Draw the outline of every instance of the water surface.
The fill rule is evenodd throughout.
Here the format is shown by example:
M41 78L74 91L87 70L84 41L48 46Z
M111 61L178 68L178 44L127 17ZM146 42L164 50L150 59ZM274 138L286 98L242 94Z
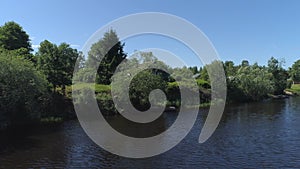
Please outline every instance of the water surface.
M0 168L150 168L227 168L300 168L300 97L288 98L290 99L268 101L257 103L240 104L227 106L221 122L213 136L206 142L200 145L197 141L205 119L207 110L201 110L199 114L195 125L187 137L181 143L171 150L158 156L144 159L130 159L117 156L105 151L99 147L88 138L77 121L68 121L59 126L53 127L44 127L28 128L8 134L3 132L0 136ZM138 127L119 117L112 117L108 119L111 124L122 132L134 136L144 137L157 134L170 126L176 117L176 113L165 113L155 124Z

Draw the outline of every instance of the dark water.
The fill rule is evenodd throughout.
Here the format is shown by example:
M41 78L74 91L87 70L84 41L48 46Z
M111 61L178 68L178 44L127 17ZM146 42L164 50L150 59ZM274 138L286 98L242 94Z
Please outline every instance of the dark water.
M0 139L0 168L150 168L240 168L300 168L300 97L289 99L227 106L222 121L214 134L208 141L203 144L197 142L205 117L204 110L200 111L198 118L194 127L187 137L178 145L171 150L158 156L144 159L133 159L123 158L109 153L100 148L89 139L83 131L77 121L69 121L57 127L45 127L26 129L22 131L16 131L12 134L1 134ZM123 132L134 133L133 135L138 135L144 133L143 129L138 129L132 126L127 129L125 127L127 122L120 118L109 118L110 123L114 124L116 128L123 128ZM167 113L157 122L161 125L156 125L152 129L156 131L161 131L169 126L176 117L176 113Z

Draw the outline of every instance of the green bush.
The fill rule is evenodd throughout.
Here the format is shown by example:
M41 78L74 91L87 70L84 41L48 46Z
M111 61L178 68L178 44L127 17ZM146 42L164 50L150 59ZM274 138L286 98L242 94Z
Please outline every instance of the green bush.
M29 123L33 121L38 121L41 115L40 112L42 108L41 104L45 95L47 92L47 82L42 74L34 68L33 64L29 61L15 55L14 52L7 51L3 52L3 50L0 54L0 128L4 128L13 125L20 125Z
M201 88L210 89L211 87L209 82L205 80L201 79L200 79L195 80L197 81L197 85Z

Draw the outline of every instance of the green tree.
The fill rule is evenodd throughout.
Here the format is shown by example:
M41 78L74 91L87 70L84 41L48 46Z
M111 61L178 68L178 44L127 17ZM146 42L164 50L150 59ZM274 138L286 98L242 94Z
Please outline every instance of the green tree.
M61 63L60 71L62 74L60 77L61 84L64 94L65 87L66 85L70 85L72 84L72 80L75 67L76 67L77 70L81 65L79 60L79 65L76 65L76 59L83 60L83 56L75 49L71 48L69 44L65 43L63 43L58 46L58 50Z
M115 31L111 30L104 34L104 37L96 43L92 45L91 49L88 54L87 65L88 67L93 68L97 68L97 65L99 65L97 73L98 74L97 83L104 84L110 84L112 75L114 74L114 72L119 64L126 58L126 55L123 50L124 44L121 43Z
M297 60L292 66L290 70L290 75L293 81L296 82L300 82L300 60Z
M2 47L8 50L13 50L23 48L27 50L27 54L28 53L32 50L29 37L27 34L20 25L14 22L6 22L4 26L0 27L0 47Z
M55 91L57 87L61 86L64 91L66 85L68 85L72 84L73 71L74 71L75 66L79 66L80 65L75 65L77 58L83 56L75 49L71 48L69 44L63 43L58 46L46 40L40 44L40 47L37 53L38 63L38 68L47 76L47 80L53 85L53 90Z
M259 67L249 66L244 66L239 69L234 79L232 79L231 83L236 83L230 86L232 86L238 87L237 88L237 90L242 92L244 97L245 98L240 98L242 97L241 95L234 99L243 100L252 100L257 101L262 99L266 97L269 93L273 93L274 89L274 85L272 79L273 78L272 74L263 68Z
M243 60L241 64L242 67L250 66L249 61L247 60Z
M236 67L234 66L234 62L232 61L225 61L224 65L224 69L225 71L226 77L234 76L236 73Z
M166 70L170 68L162 62L161 62L154 56L152 52L137 52L134 56L129 59L126 59L125 63L120 65L112 78L113 83L112 88L114 93L121 101L126 102L126 93L124 93L124 87L126 87L126 84L129 84L129 96L131 101L136 108L140 110L147 110L150 106L148 98L149 95L152 90L157 89L165 90L167 86L167 80L166 75L164 72L154 68L149 68L149 66L155 65L159 67Z
M274 94L282 94L287 87L287 83L288 75L287 71L282 67L282 62L280 62L276 59L273 57L272 56L268 62L268 71L273 74L273 79L272 79L274 83Z
M145 110L149 109L151 105L148 99L149 95L152 90L157 89L165 90L167 85L167 82L162 79L162 77L154 73L153 74L153 70L145 70L143 71L138 73L132 80L130 84L130 88L129 92L130 94L130 98L132 102L135 107L141 110Z
M38 68L46 75L47 79L53 86L53 90L56 90L56 87L62 84L59 81L59 76L60 76L62 72L58 69L62 67L60 60L58 49L56 45L46 40L42 42L41 42L37 53L36 54L36 55L38 59Z
M206 81L209 81L209 75L207 70L207 66L208 65L204 66L200 72L200 78Z

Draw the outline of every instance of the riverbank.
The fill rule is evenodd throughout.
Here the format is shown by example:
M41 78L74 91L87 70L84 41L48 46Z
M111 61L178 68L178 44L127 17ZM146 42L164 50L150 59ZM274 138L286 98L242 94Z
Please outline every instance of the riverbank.
M77 117L74 109L72 95L72 90L72 86L67 86L64 92L59 88L56 91L59 96L56 97L52 100L56 100L56 106L46 111L55 111L51 113L46 113L43 117L43 112L40 119L33 123L40 125L57 125L66 121L78 118ZM91 88L95 86L95 92L97 101L103 115L106 116L113 116L119 114L114 107L113 100L111 96L111 89L109 85L91 84L79 84L73 88L73 90L81 90L84 88ZM298 96L300 93L300 84L292 85L291 89L285 89L286 95L268 95L267 99L284 99L290 96ZM175 97L172 97L173 101L168 102L165 109L166 112L178 112L180 105L180 100L176 100L174 93L175 92L170 92ZM205 102L201 98L201 104L192 106L189 108L194 108L205 109L211 106L211 102ZM248 101L242 102L240 98L240 100L227 100L225 104L234 103L238 104L249 103L254 101ZM204 94L209 95L209 92ZM210 98L207 95L206 98Z
M285 92L286 94L291 95L300 95L300 84L293 84L291 88L290 89L286 89Z
M54 123L58 122L59 123L62 121L72 119L77 119L76 114L73 109L71 111L70 107L73 107L72 93L72 89L76 91L77 90L84 90L82 89L87 88L91 89L94 88L96 96L96 98L99 108L101 105L101 110L103 115L106 116L115 115L119 114L116 109L111 108L115 106L114 105L111 95L111 88L109 85L95 84L88 83L86 84L79 84L75 86L67 86L65 92L65 102L64 104L68 105L68 111L62 113L63 117L64 118L58 117L48 117L41 120L42 123ZM293 93L291 94L274 95L270 94L264 99L284 99L289 97L290 96L297 96L300 91L300 85L293 85L291 89L286 89L286 91L293 91ZM165 111L172 112L172 111L176 112L180 106L180 100L176 100L173 96L173 101L169 101L166 106ZM209 96L205 96L206 98L205 103L202 99L200 105L189 106L189 108L196 108L203 109L208 108L211 106L211 102L206 102L209 98ZM259 102L257 101L241 101L242 99L240 100L234 100L236 101L228 100L227 99L226 104L233 103L231 102L245 104L243 103ZM56 90L58 93L63 94L61 89ZM210 95L210 93L206 92L205 95ZM170 93L173 94L174 96L174 93ZM201 93L200 96L201 98Z

